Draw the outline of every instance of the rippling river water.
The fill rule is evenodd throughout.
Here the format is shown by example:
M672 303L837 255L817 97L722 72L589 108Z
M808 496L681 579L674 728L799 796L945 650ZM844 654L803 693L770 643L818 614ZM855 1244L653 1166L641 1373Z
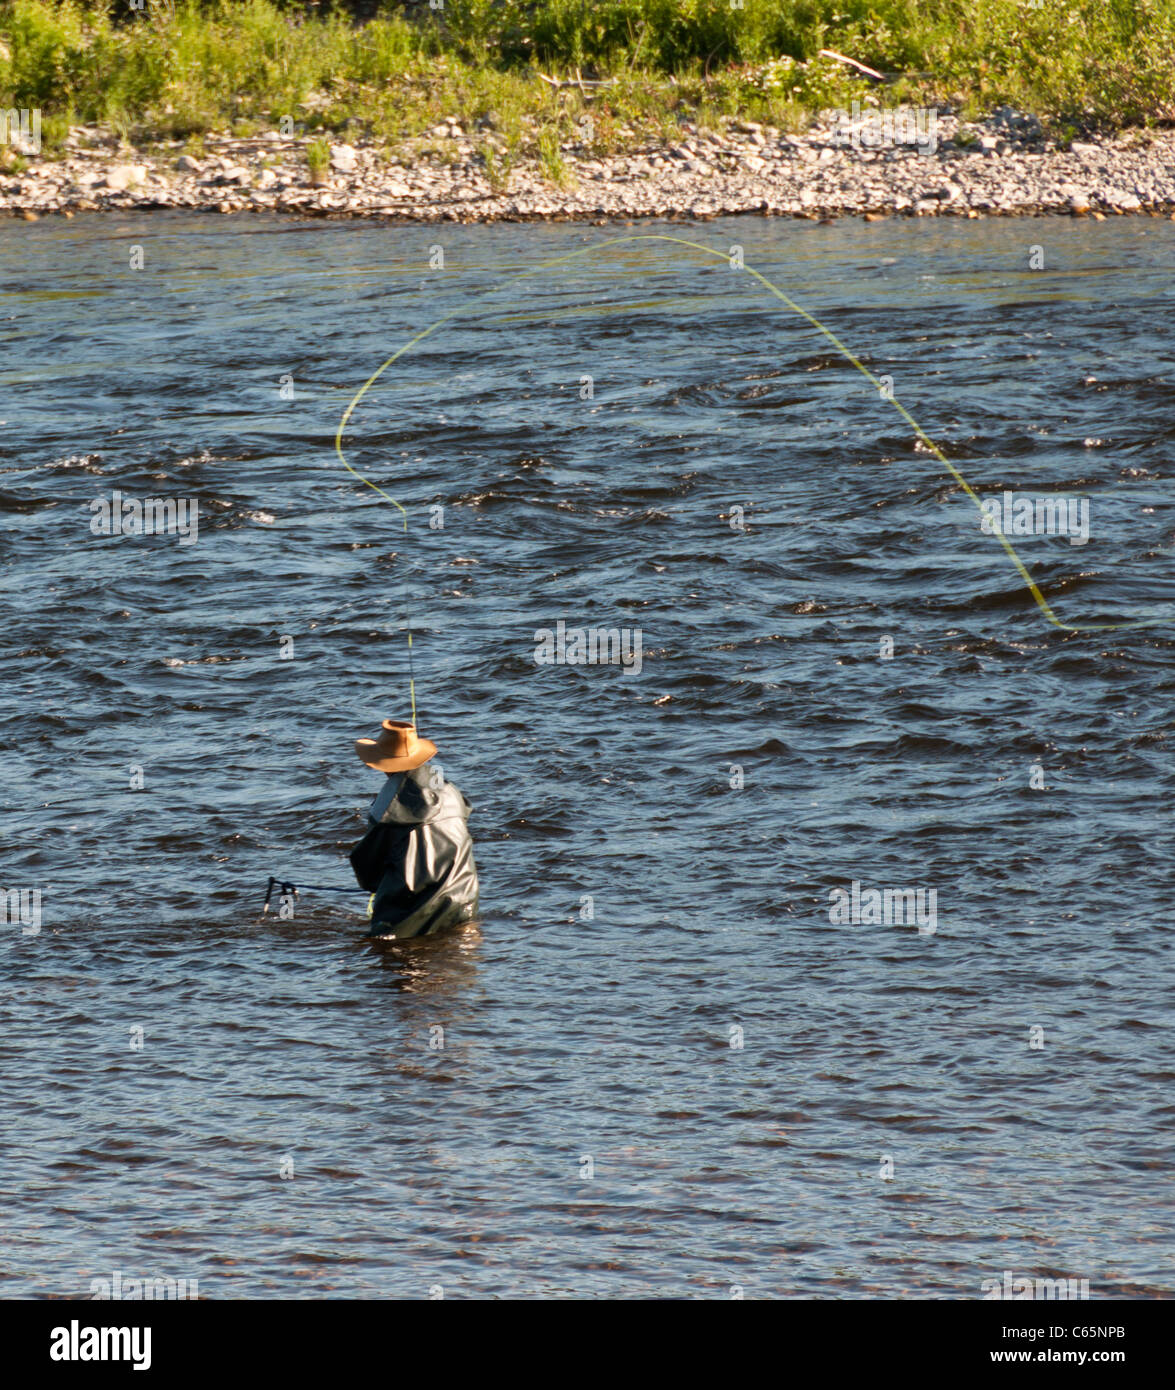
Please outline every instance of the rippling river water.
M1091 1297L1171 1293L1172 692L1175 225L1151 219L834 224L734 220L691 227L397 227L113 215L0 226L5 889L41 890L41 920L3 928L2 1292L77 1297L110 1273L194 1279L205 1297L271 1296L766 1296L975 1298L1001 1274L1088 1279ZM420 727L472 804L484 917L479 928L400 948L364 942L358 894L304 893L292 921L259 916L268 875L341 886L378 777L354 759L352 739L408 709L405 621L411 618ZM963 490L889 402L816 331L729 263L665 241L628 241L511 282L543 261L646 230L731 248L825 323L900 400L976 489L1089 498L1091 538L1016 538L1015 549L1061 623L1171 621L1087 635L1052 626ZM198 500L199 539L92 535L89 502L113 494ZM558 624L640 630L642 665L535 665L535 633ZM935 891L936 927L830 920L831 889ZM376 381L347 424L345 458L408 514L346 472L333 447L341 415L365 380L418 331L454 313Z

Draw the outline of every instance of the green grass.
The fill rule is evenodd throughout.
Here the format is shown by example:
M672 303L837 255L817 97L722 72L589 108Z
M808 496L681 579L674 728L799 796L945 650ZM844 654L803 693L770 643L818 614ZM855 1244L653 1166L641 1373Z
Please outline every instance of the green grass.
M330 163L330 148L328 142L322 139L316 139L308 144L305 150L307 165L312 181L318 183L325 181Z
M975 117L1005 102L1036 113L1058 132L1175 122L1175 0L996 0L745 0L738 10L727 0L445 0L444 10L386 4L373 21L357 25L346 11L307 12L269 0L177 0L173 8L148 0L149 9L76 0L0 0L0 107L39 107L49 151L59 147L70 123L103 123L135 142L274 129L288 116L299 133L371 137L394 146L414 138L449 115L497 142L486 158L500 180L522 154L537 158L553 183L566 177L560 144L583 139L582 117L591 116L591 144L600 151L623 147L635 138L671 138L684 116L708 126L735 117L797 128L815 112L876 91L884 102L948 105ZM817 52L831 47L898 77L880 90ZM606 88L550 87L535 74L610 81Z

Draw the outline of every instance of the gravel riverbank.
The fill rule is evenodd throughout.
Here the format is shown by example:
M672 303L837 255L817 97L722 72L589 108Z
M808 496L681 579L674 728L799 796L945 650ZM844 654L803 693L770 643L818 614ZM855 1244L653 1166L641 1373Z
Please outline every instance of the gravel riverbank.
M1175 131L1130 131L1061 148L1045 137L1036 119L1005 108L976 124L936 115L932 134L879 131L876 114L831 116L801 135L738 121L717 132L684 125L678 144L640 146L604 157L570 144L559 153L561 184L538 159L516 163L504 177L486 165L485 148L494 148L493 131L466 132L453 121L434 128L427 139L389 154L373 145L333 144L329 168L312 177L304 138L283 138L275 132L248 139L209 136L195 155L177 144L139 153L98 128L74 127L59 160L31 158L23 170L0 175L0 213L32 220L41 215L100 209L183 208L222 212L259 211L328 216L387 217L412 221L585 220L682 216L697 219L743 212L816 218L846 215L978 216L1053 213L1099 216L1129 213L1175 216Z

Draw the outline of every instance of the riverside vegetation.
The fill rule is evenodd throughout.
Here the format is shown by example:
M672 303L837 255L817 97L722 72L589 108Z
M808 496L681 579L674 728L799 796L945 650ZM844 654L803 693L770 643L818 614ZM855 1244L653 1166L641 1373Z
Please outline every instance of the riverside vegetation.
M1169 211L1175 204L1175 0L868 0L668 0L442 0L325 9L315 5L142 0L82 4L75 0L4 0L0 5L0 107L40 112L40 150L14 138L0 148L0 209L23 215L104 206L173 206L452 218L686 215L755 211L801 214ZM870 141L869 116L896 108L937 112L937 140Z

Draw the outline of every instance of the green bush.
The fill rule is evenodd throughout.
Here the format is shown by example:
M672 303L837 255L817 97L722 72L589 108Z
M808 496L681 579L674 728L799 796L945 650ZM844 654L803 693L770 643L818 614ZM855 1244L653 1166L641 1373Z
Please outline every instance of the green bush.
M852 70L817 55L830 47L898 77L878 92L887 101L961 102L976 111L1009 102L1075 128L1175 121L1175 0L1019 0L745 0L741 10L726 0L447 0L443 11L386 3L373 20L360 24L346 8L314 10L268 0L180 0L134 12L124 0L0 0L0 105L39 108L57 121L107 122L132 133L191 134L214 129L274 126L283 114L308 125L363 128L393 139L416 133L445 114L469 120L495 110L516 143L526 114L569 130L582 104L574 91L554 96L532 72L611 78L592 108L604 132L633 120L655 130L683 109L786 119L788 112L842 104L864 86Z

